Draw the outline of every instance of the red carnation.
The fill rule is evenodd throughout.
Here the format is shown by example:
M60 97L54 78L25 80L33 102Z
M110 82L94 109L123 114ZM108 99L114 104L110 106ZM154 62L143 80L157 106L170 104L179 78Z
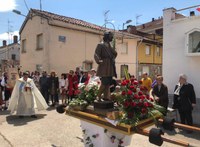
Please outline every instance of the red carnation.
M148 102L144 102L144 106L147 107L149 106Z
M136 88L133 88L132 91L135 92L137 91Z
M130 90L128 90L127 95L132 95L132 91Z
M131 84L130 89L134 89L136 88L132 85Z
M146 95L146 98L149 99L151 97L148 95Z
M126 82L127 84L131 81L127 79Z
M138 93L139 96L144 94L140 91Z
M142 102L138 102L138 104L137 104L139 107L143 105L143 103Z
M137 99L139 99L139 96L136 94L134 94L134 98Z
M141 112L143 113L141 114L146 114L147 113L147 109L146 108L142 108Z
M145 96L144 95L140 95L139 98L139 99L144 100L145 98Z
M138 81L134 81L133 83L134 85L138 85Z
M121 86L126 86L127 84L124 80L121 84Z
M122 95L126 95L126 91L122 91L121 95L122 93Z
M135 102L131 102L131 106L134 107L136 106L136 103Z
M124 101L124 107L128 107L130 103L126 101L125 103Z

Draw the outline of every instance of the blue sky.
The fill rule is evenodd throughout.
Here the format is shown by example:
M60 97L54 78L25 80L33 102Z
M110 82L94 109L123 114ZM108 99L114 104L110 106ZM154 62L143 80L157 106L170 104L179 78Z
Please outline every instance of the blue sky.
M32 8L36 9L40 9L40 1L41 1L42 7L43 10L62 15L79 19L99 25L103 26L104 22L104 13L109 10L107 14L107 18L114 24L116 29L122 29L122 24L130 19L132 20L131 25L136 25L136 16L140 16L138 20L137 19L137 24L140 24L148 22L153 18L157 18L161 16L164 8L174 7L176 10L200 4L200 0L5 0L0 0L0 45L2 45L2 39L6 40L10 42L8 39L15 34L18 35L18 31L20 28L25 18L25 17L16 14L11 11L14 9L21 11L21 13L26 15L28 13L28 9ZM196 9L189 9L185 11L181 11L182 14L188 15L190 11L195 10ZM196 12L199 16L200 12Z

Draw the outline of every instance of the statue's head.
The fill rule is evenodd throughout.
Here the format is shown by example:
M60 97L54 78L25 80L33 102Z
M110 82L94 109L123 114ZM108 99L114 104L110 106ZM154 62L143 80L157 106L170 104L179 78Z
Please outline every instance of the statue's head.
M110 32L105 32L104 34L103 41L106 42L111 42L113 40L113 36L114 36L112 32L108 31Z

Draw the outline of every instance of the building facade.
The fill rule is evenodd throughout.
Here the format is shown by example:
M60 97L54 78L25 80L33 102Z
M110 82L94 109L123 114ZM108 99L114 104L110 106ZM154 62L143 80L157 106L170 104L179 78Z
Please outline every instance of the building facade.
M17 69L20 64L20 44L18 42L18 38L17 36L13 36L13 43L9 44L7 44L6 40L3 40L3 46L0 47L0 68L1 72L5 72L10 67L17 67Z
M197 104L194 108L194 123L199 124L200 120L200 114L199 116L200 106L200 85L199 74L200 70L199 66L200 58L199 46L200 34L200 24L199 26L200 19L200 15L196 16L192 13L194 15L187 16L183 18L176 18L176 14L177 10L174 8L169 8L164 10L163 25L164 30L163 51L163 69L164 81L168 87L169 93L173 96L174 89L176 84L177 84L179 79L179 75L182 73L186 74L188 78L188 82L193 84L197 99Z
M92 68L97 68L97 65L94 60L94 52L97 45L99 43L102 41L102 36L106 28L99 26L77 19L59 15L44 11L37 10L31 9L20 30L21 42L21 51L20 53L22 70L27 70L32 71L36 70L40 71L45 70L48 72L54 70L59 74L69 72L70 69L75 70L76 67L81 67L82 69L89 70ZM118 53L118 56L116 60L116 66L118 78L124 77L124 68L128 68L128 70L131 74L136 75L136 50L138 39L139 41L141 37L137 35L128 33L124 33L111 29L106 29L115 32L116 44L116 49Z

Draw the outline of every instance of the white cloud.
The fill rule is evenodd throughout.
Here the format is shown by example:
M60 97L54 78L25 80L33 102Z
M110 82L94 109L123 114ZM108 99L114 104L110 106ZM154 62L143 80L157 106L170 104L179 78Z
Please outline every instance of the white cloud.
M0 12L4 12L9 11L15 9L17 5L16 4L16 0L0 0Z

